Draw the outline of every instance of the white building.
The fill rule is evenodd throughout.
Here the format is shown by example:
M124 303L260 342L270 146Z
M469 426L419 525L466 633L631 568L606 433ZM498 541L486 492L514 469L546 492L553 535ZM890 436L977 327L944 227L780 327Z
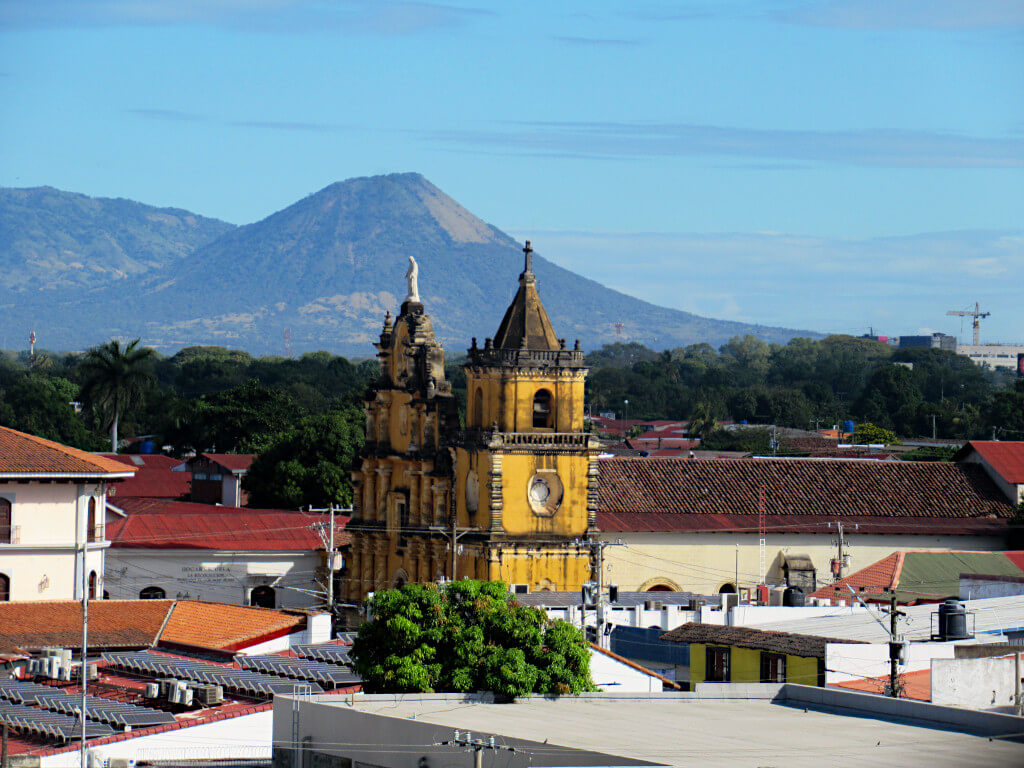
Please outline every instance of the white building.
M970 345L957 344L956 353L965 356L981 367L1015 369L1017 365L1018 354L1024 354L1024 345L1008 344L992 344Z
M107 504L107 518L111 545L106 564L106 588L112 599L164 598L191 599L273 608L309 608L324 604L327 569L326 549L319 530L328 531L328 516L293 511L240 508L163 499L119 498ZM336 516L335 546L345 543L343 527L349 518ZM340 567L340 555L332 563L336 572Z
M80 598L84 588L94 597L102 596L105 553L109 543L105 538L104 511L108 484L132 477L135 471L122 463L0 426L0 600L62 600Z

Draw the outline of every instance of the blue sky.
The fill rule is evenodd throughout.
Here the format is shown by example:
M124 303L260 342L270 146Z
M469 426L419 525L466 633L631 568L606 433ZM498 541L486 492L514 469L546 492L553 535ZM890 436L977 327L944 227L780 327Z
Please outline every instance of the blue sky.
M994 315L983 323L983 339L1024 342L1019 294L1024 262L1024 4L1018 0L827 0L812 2L522 2L497 4L322 0L2 0L0 15L0 185L53 187L188 209L237 223L251 223L338 179L394 171L419 171L476 214L519 238L531 237L541 254L561 264L644 299L713 316L837 332L913 333L926 328L960 334L961 322L944 311L978 302Z

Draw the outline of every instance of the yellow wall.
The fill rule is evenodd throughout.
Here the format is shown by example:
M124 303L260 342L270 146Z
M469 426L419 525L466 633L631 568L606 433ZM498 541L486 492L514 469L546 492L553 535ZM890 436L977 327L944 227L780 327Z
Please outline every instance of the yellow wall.
M762 650L730 646L730 683L760 683L760 667ZM786 682L818 686L818 659L814 657L805 657L786 654ZM690 643L690 685L705 682L706 643ZM711 644L712 647L725 647L724 644Z
M536 430L533 426L533 402L537 392L543 389L552 394L553 426L548 430L558 432L574 432L583 430L585 370L568 371L559 375L517 372L504 369L486 369L482 371L467 369L467 405L466 424L468 428L490 428L496 421L501 432L531 432Z

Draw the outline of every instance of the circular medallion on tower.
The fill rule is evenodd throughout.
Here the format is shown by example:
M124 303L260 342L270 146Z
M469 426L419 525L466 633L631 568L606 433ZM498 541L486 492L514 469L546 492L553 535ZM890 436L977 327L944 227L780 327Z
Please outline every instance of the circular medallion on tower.
M552 470L542 470L531 477L528 483L527 492L527 499L532 510L536 515L546 517L553 516L560 506L563 498L563 486L556 472Z
M478 511L479 503L479 482L477 474L474 470L470 470L467 475L466 479L465 490L466 505L467 509L471 514Z

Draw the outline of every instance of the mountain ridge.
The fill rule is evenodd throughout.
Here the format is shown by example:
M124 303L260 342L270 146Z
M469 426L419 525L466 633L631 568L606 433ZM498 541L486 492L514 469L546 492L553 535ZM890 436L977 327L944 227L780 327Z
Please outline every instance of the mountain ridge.
M112 336L139 336L162 351L200 343L243 347L254 353L281 352L288 329L295 351L324 350L368 357L385 311L395 312L404 294L407 256L414 255L420 265L420 291L441 340L452 350L467 346L470 338L491 336L515 290L523 259L519 245L510 235L479 219L417 172L356 178L333 183L254 223L236 226L192 214L189 220L176 209L140 209L135 218L170 216L169 226L182 230L190 221L200 242L188 250L181 236L125 277L107 277L107 284L69 285L58 300L62 313L85 318L83 327L62 329L71 346L90 346ZM606 287L545 260L540 246L533 259L542 298L560 337L581 339L587 349L626 338L664 349L705 340L717 346L732 336L752 333L770 341L784 341L796 335L819 336L815 333L711 319L656 306ZM38 310L40 295L15 295L0 284L0 304ZM40 338L63 331L52 326ZM151 212L178 211L175 215Z

